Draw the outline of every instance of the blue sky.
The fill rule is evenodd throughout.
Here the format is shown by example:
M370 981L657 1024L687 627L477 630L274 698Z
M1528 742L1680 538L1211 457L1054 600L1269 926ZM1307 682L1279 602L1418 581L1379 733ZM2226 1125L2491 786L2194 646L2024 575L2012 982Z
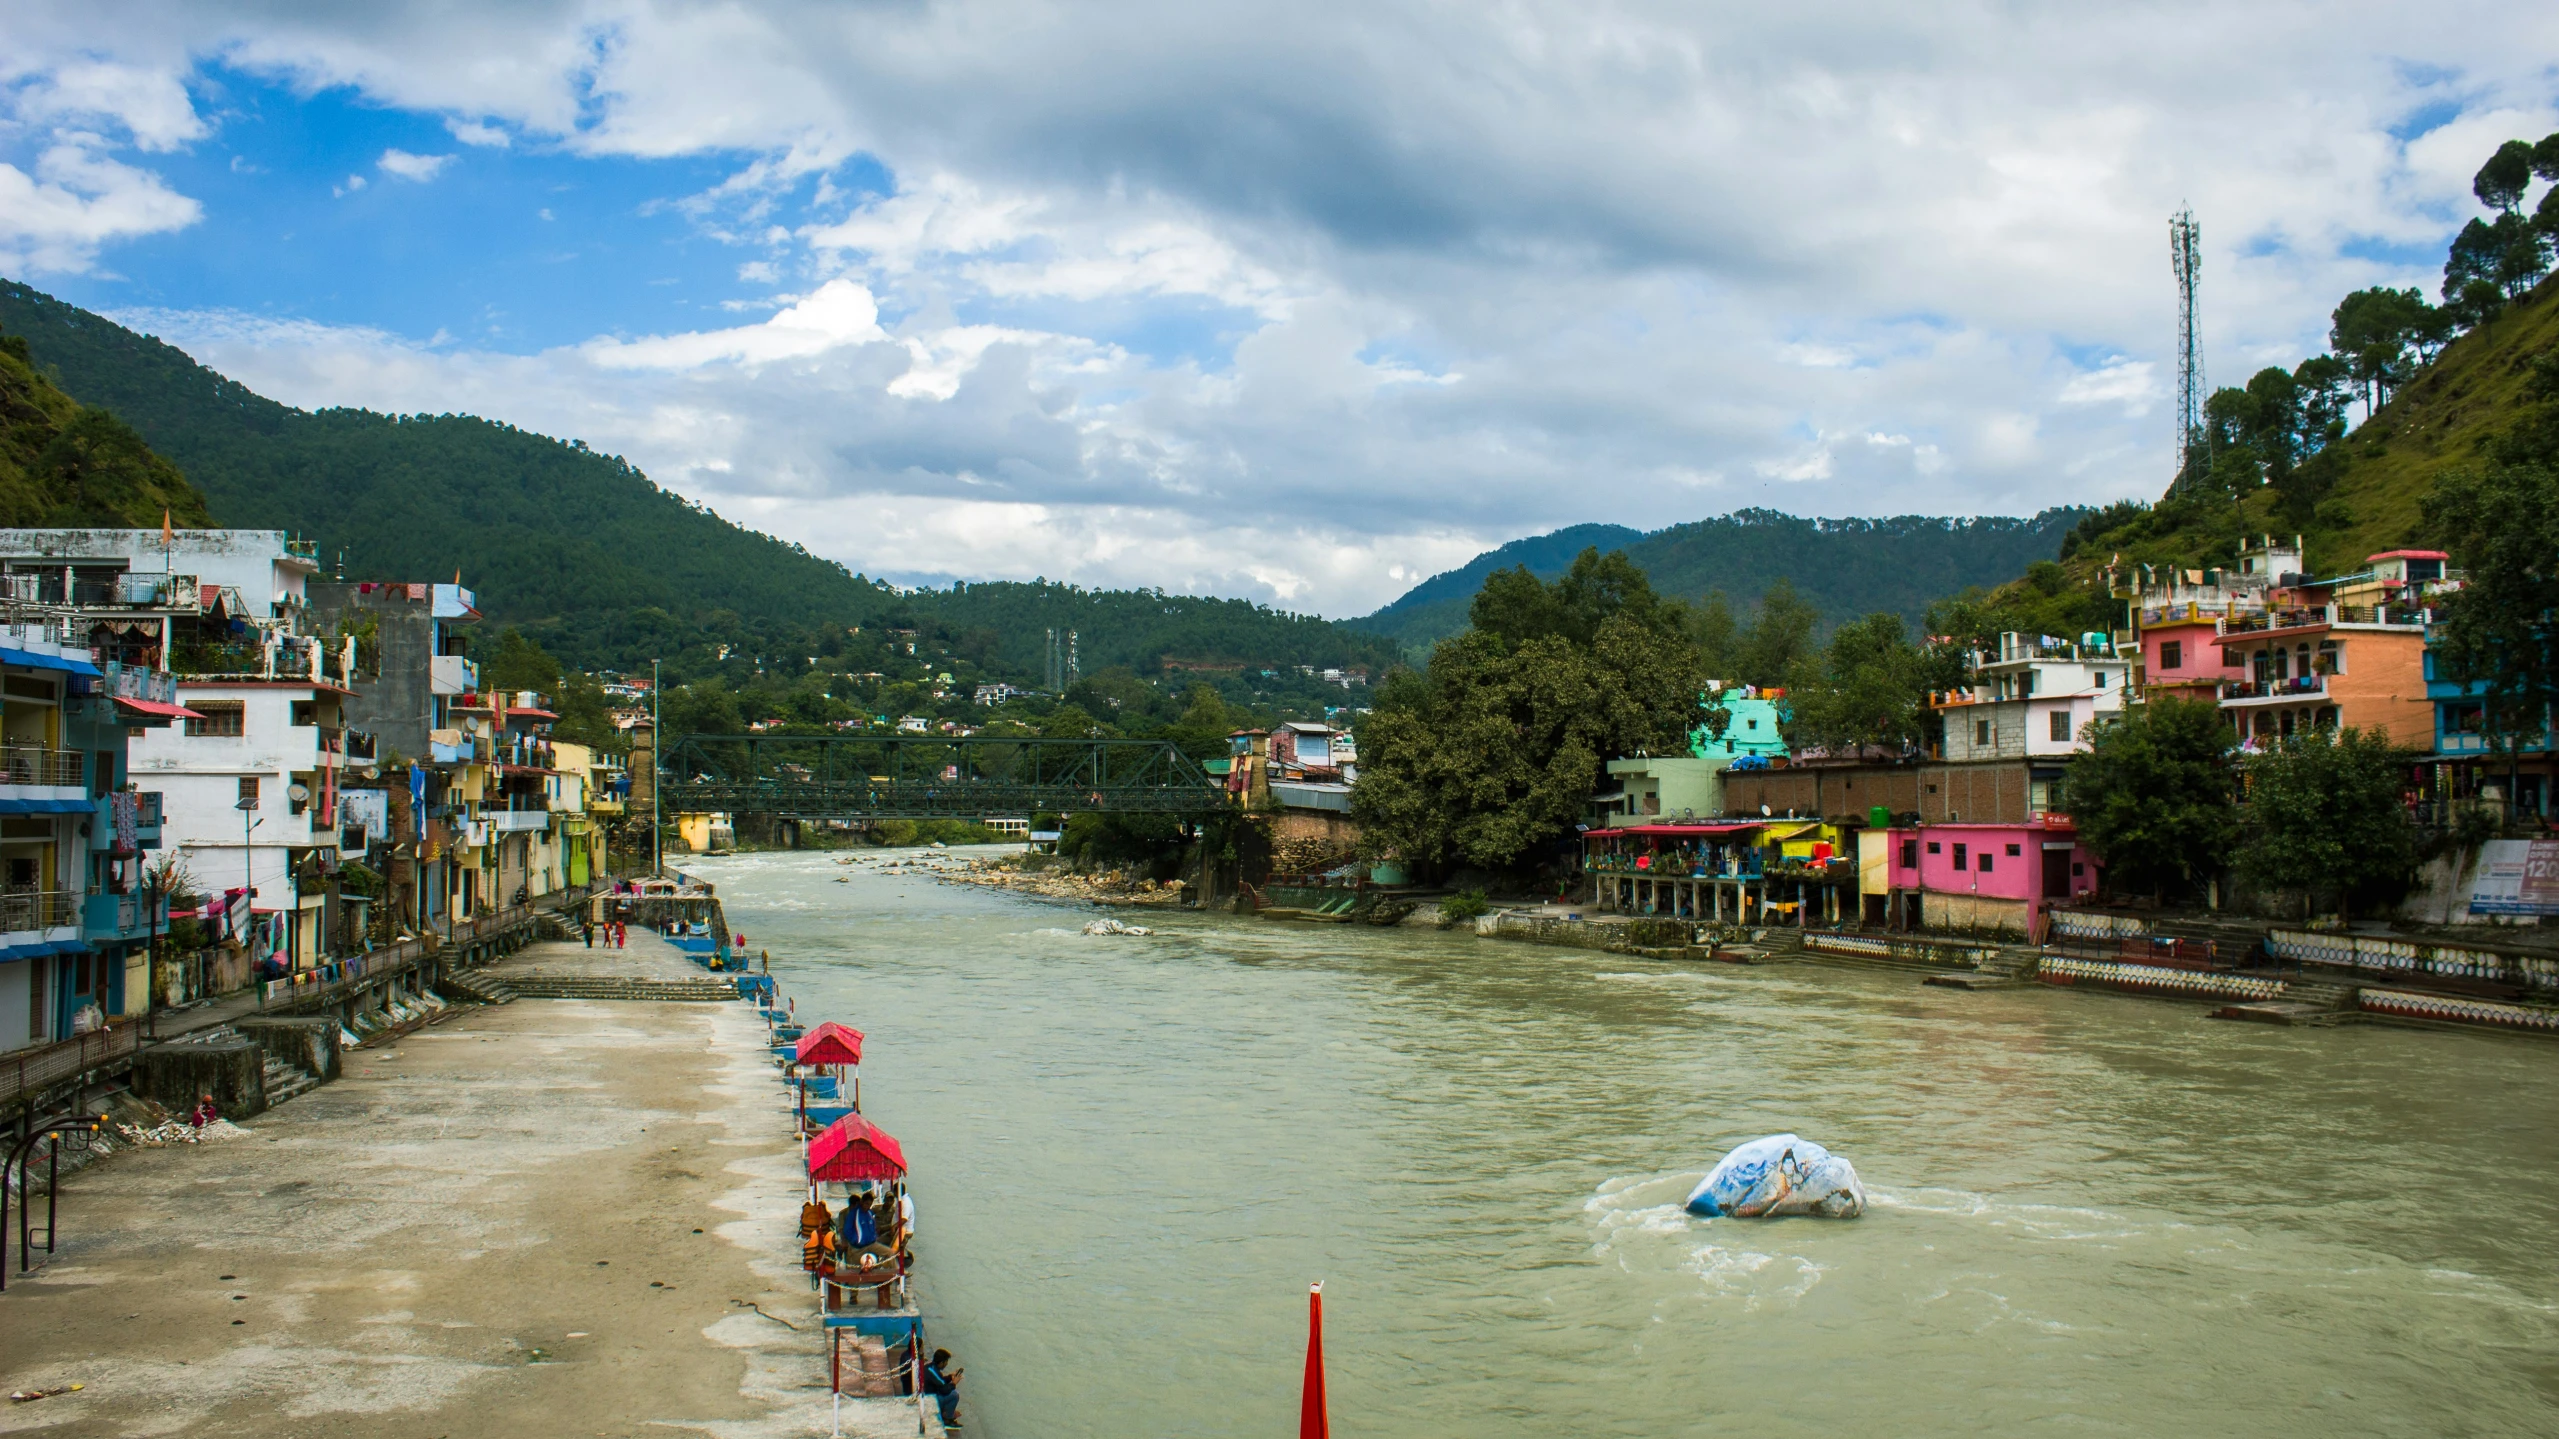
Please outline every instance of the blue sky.
M872 573L911 579L1047 576L1233 594L1352 614L1508 538L1590 520L1655 527L1755 503L1816 514L2011 513L2157 493L2173 452L2166 215L2191 204L2205 227L2207 362L2218 380L2314 352L2338 297L2367 284L2431 286L2477 165L2499 140L2557 129L2559 18L2499 5L2165 5L2135 14L1833 3L1779 13L1535 0L1494 13L1387 4L1262 7L1143 0L1080 14L960 0L891 8L772 0L709 8L604 0L270 8L105 1L81 11L0 9L0 272L145 327L288 403L474 412L628 454L662 484Z

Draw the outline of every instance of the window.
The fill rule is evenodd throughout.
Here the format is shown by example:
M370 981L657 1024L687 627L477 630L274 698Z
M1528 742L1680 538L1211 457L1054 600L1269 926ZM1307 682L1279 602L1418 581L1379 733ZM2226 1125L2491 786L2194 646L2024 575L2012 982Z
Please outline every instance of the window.
M1932 855L1942 853L1942 847L1940 842L1931 841L1926 844L1927 852Z
M2005 854L2010 857L2020 857L2022 852L2019 844L2011 843L2004 846Z
M2074 876L2080 876L2085 874L2085 866L2084 862L2075 862L2072 863L2071 872Z
M1990 873L1993 869L1993 855L1986 850L1978 856L1978 871L1982 873Z
M1746 720L1746 728L1752 730L1757 729L1757 722L1756 718L1750 718Z
M1967 869L1967 846L1963 843L1956 843L1953 849L1953 867L1959 872Z
M317 725L317 702L307 701L292 701L290 709L290 723L297 727L313 727Z
M253 775L239 777L237 789L238 799L254 807L260 796L261 777Z
M2109 673L2101 670L2094 673L2095 688L2103 689L2109 686Z
M2068 742L2071 738L2071 716L2068 711L2056 710L2049 715L2050 738L2056 742Z
M244 735L245 729L244 703L239 701L214 701L195 700L186 702L186 707L196 712L202 718L186 720L185 733L191 737L203 736L236 737Z
M1976 720L1975 733L1975 745L1980 746L1988 746L1992 743L1991 730L1991 721L1985 720Z
M1904 840L1901 846L1901 867L1915 869L1919 861L1919 853L1918 840Z
M2183 654L2181 641L2171 641L2161 644L2159 668L2163 671L2176 671L2182 669Z

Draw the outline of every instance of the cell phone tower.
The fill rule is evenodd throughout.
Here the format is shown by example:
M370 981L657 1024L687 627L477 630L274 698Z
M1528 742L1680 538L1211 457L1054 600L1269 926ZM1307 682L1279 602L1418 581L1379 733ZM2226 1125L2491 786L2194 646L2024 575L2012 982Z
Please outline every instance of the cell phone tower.
M2188 207L2171 216L2170 228L2172 266L2179 288L2178 472L2173 489L2200 475L2200 467L2209 462L2203 425L2204 375L2200 353L2198 291L2200 272L2199 227Z

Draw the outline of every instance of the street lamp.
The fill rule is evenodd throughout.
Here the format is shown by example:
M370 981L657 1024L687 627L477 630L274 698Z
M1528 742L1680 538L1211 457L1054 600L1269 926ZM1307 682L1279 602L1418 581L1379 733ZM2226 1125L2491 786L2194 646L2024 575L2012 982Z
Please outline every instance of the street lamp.
M243 814L244 834L244 899L249 909L249 921L254 921L254 854L252 846L252 835L255 827L263 823L262 819L252 821L251 814L260 807L260 800L254 793L238 799L235 806Z

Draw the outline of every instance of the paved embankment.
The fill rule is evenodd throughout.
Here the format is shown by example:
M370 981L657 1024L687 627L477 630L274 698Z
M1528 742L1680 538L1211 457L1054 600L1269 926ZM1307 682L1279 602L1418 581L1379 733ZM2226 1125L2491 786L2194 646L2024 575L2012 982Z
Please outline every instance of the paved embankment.
M347 1054L344 1079L251 1121L248 1135L213 1144L125 1152L64 1183L62 1246L50 1265L0 1296L8 1334L0 1386L83 1389L0 1411L0 1431L139 1434L615 1435L689 1429L731 1436L825 1432L823 1345L795 1250L799 1152L767 1057L765 1028L748 1004L528 1000L469 1011L386 1046ZM654 937L635 931L629 952L539 944L493 972L584 973L695 981L702 972ZM847 1405L848 1432L913 1433L912 1404Z

